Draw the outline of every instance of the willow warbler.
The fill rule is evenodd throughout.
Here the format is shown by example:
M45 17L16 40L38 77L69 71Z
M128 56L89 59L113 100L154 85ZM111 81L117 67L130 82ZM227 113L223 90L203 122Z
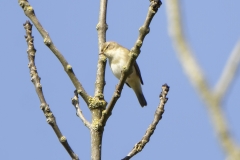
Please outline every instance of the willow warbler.
M112 71L115 76L119 79L120 79L122 70L124 66L126 66L127 63L130 57L129 53L131 52L126 48L115 42L109 41L111 42L106 42L102 44L101 49L101 53L99 54L104 54L109 60L109 64ZM141 84L143 85L143 81L141 75L140 70L136 61L132 67L132 71L131 74L127 77L126 82L127 85L131 88L132 88L136 95L140 104L142 107L147 106L147 103L144 96L142 91Z

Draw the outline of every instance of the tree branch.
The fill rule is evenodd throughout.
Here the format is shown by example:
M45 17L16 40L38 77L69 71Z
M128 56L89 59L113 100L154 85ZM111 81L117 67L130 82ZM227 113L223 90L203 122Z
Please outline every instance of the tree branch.
M150 32L150 28L149 27L152 20L152 19L158 10L162 3L160 0L150 0L150 4L146 19L143 25L143 26L140 27L139 31L139 35L137 40L133 48L131 49L130 54L131 55L129 60L127 63L126 67L123 68L121 78L120 76L119 84L118 84L110 102L109 103L107 108L103 114L102 118L101 119L100 124L105 125L108 118L109 118L116 103L121 94L123 87L127 77L130 73L131 67L136 60L140 53L140 49L143 43L143 41L146 35Z
M55 46L52 41L49 35L46 31L42 26L38 20L35 14L32 5L31 7L27 0L18 0L19 4L22 8L23 9L26 16L30 19L41 35L43 37L45 45L52 51L59 60L63 66L64 69L68 75L78 92L78 94L80 94L86 103L89 104L88 100L89 100L90 97L86 92L79 81L78 80L73 71L72 67L66 60L60 52Z
M79 160L78 156L74 153L67 141L66 137L62 135L62 134L56 122L56 120L45 99L42 91L42 87L40 83L40 78L38 75L37 69L35 65L35 57L36 49L34 48L33 41L34 40L32 36L32 25L29 21L25 21L27 22L24 24L25 31L26 29L26 34L25 38L27 42L28 48L27 52L28 54L29 63L28 66L30 70L31 81L32 81L34 85L41 104L41 108L46 118L48 123L52 128L57 136L60 142L66 150L73 160Z
M229 89L232 82L234 78L237 74L236 74L239 68L240 60L240 41L239 41L234 48L225 66L221 76L216 85L214 89L214 93L220 98L218 99L222 99L223 97L226 93L228 89Z
M74 93L74 97L71 99L72 101L73 106L75 107L77 116L79 117L87 128L91 129L91 125L89 121L86 120L83 114L79 104L79 100L77 91L75 89Z
M214 94L208 85L207 81L201 69L193 55L194 55L188 45L184 35L182 26L181 21L181 16L180 11L179 4L178 0L168 0L166 2L168 19L170 35L172 38L176 52L183 68L190 81L199 93L200 95L206 103L208 107L207 108L209 112L211 118L220 142L225 152L233 159L238 159L240 156L240 151L238 147L234 142L228 129L226 124L226 120L222 111L219 97Z
M167 84L163 84L165 85L162 85L162 91L159 97L160 97L160 103L155 113L153 122L151 123L142 139L138 142L125 158L121 160L128 160L138 153L142 151L142 150L145 146L150 140L150 138L154 132L158 123L162 118L162 116L164 112L164 107L166 103L168 100L168 98L166 97L169 91L169 87L170 88Z
M96 28L98 32L98 38L99 52L100 54L102 44L105 42L106 42L106 32L108 28L107 24L106 23L107 4L108 1L106 0L101 0L100 3L99 17L99 21L96 27ZM97 75L95 85L95 96L97 96L101 99L104 99L103 94L105 83L105 73L106 61L107 61L105 56L103 55L99 55L99 57L97 67Z
M95 84L95 90L94 97L90 99L90 102L89 107L91 111L92 117L92 123L90 131L91 137L91 160L101 160L102 139L104 128L103 126L99 124L99 121L102 116L102 112L106 107L106 102L104 99L104 95L103 95L105 83L105 75L106 61L107 61L105 56L101 55L99 55L97 67L97 72ZM100 54L101 46L106 40L106 34L107 26L106 22L107 4L108 0L100 0L99 21L96 27L98 33L98 37L99 52Z

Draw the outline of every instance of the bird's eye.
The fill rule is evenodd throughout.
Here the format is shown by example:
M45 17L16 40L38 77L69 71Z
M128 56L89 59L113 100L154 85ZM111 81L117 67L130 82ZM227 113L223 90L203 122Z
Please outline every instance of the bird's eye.
M105 48L105 50L109 47L109 43Z

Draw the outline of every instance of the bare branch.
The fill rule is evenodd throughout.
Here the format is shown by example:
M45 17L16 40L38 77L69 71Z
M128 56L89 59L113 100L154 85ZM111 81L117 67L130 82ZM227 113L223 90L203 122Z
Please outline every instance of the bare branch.
M239 41L234 48L234 49L231 54L228 60L220 78L218 81L218 82L215 87L214 92L221 100L224 95L225 95L228 89L229 89L232 82L232 81L236 75L237 72L239 68L240 60L240 41Z
M102 137L104 128L102 125L99 125L99 121L102 116L102 112L106 107L106 102L104 99L104 95L103 95L105 83L105 75L106 61L107 61L105 56L101 55L99 55L97 67L97 72L95 84L95 90L94 97L89 99L89 107L91 111L92 115L92 123L90 131L91 137L91 160L101 160L101 159ZM107 27L106 20L107 4L108 0L100 0L99 21L96 27L98 33L98 37L99 52L100 54L101 46L106 40L106 33Z
M142 139L137 143L127 156L123 159L121 160L128 160L138 153L142 151L142 150L145 146L150 140L150 138L154 132L158 123L162 118L162 116L164 112L164 107L166 103L168 100L168 98L166 97L169 91L169 87L170 88L167 84L163 84L165 85L162 85L162 91L159 97L160 97L160 103L155 113L153 122L151 123Z
M62 135L62 134L56 122L56 120L53 114L50 109L50 108L45 99L42 91L42 87L40 83L40 78L38 75L37 69L35 65L35 57L36 49L34 48L33 41L34 40L32 36L32 25L28 20L24 25L25 31L26 29L26 34L25 38L27 42L28 48L27 52L28 54L29 63L28 66L30 70L31 81L32 81L34 85L41 104L41 108L43 112L46 117L48 123L52 128L57 136L61 144L62 144L73 160L79 160L78 156L74 153L67 141L66 137Z
M74 92L74 97L71 99L72 101L73 106L75 107L77 116L79 117L87 128L91 129L91 125L89 121L86 120L83 114L81 109L80 108L78 94L76 90Z
M60 52L55 46L52 41L49 35L46 31L42 26L38 20L36 16L32 6L31 7L27 0L18 0L19 4L22 8L23 9L26 16L30 19L41 35L43 37L45 45L52 51L59 60L63 66L66 72L74 85L78 92L78 94L80 94L86 103L89 104L88 100L89 100L90 97L89 96L84 89L81 84L78 80L73 71L72 67L66 60Z
M203 72L197 62L193 55L194 55L187 43L184 35L182 26L181 21L181 16L180 11L179 4L178 0L168 0L166 2L168 19L169 27L170 34L173 40L174 44L178 57L185 72L191 82L206 103L208 107L209 113L213 123L220 142L223 148L228 155L234 159L238 159L240 152L238 147L235 143L227 127L225 118L223 113L221 109L220 100L215 94L211 91Z
M127 63L126 67L123 68L121 78L120 76L119 84L118 84L110 102L109 102L108 106L101 119L100 124L102 124L104 126L107 120L110 116L113 109L117 101L120 96L125 82L127 77L130 73L131 71L131 67L139 55L140 53L140 49L143 43L143 41L146 35L150 32L150 28L149 27L152 20L152 19L158 10L162 3L160 0L150 0L150 4L146 19L143 25L143 26L140 27L139 31L139 35L137 40L133 48L131 49L130 54L131 55L129 60Z
M108 28L107 24L106 23L107 4L107 2L109 1L105 0L101 0L100 3L99 17L99 21L96 27L96 28L98 32L98 38L99 52L100 54L101 46L105 41L106 43L106 32ZM107 61L105 56L103 55L99 55L98 63L97 68L97 75L95 85L95 96L97 96L101 98L103 98L103 94L105 83L105 73L106 61Z

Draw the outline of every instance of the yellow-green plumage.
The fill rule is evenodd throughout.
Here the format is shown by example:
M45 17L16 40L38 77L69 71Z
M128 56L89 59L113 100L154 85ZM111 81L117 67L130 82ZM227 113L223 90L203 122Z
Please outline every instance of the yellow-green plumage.
M115 42L105 42L102 46L102 52L109 60L109 64L112 71L115 76L119 79L120 79L121 75L121 71L128 61L130 57L129 56L129 50L127 49ZM133 89L136 95L141 106L147 106L147 103L144 96L142 92L141 84L143 84L143 83L139 67L138 66L136 61L132 67L132 73L127 77L126 81L127 85Z

